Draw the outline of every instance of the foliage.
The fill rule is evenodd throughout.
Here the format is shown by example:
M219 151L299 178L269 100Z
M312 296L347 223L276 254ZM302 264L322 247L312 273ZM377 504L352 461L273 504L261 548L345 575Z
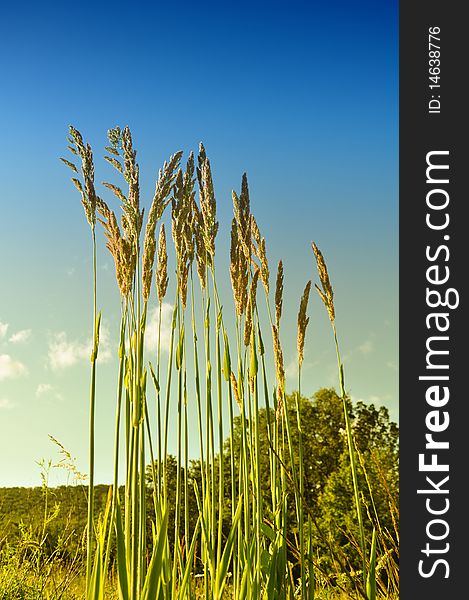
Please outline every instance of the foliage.
M301 396L300 404L303 432L305 484L305 503L317 526L311 530L316 563L324 582L348 585L337 577L334 554L351 569L358 570L360 566L357 556L358 534L355 510L351 502L352 484L343 425L342 401L333 389L322 388L309 399ZM0 521L3 582L8 579L8 572L17 572L19 558L28 559L30 568L36 541L43 535L41 547L42 565L49 560L55 561L54 566L71 564L77 555L79 564L84 564L83 532L86 526L87 487L82 485L47 488L49 513L44 529L45 488L0 488ZM389 576L390 556L397 562L397 547L396 530L398 526L397 503L399 484L398 455L398 426L389 419L388 410L359 402L354 405L349 400L354 436L360 459L359 479L365 506L369 515L367 530L371 540L372 523L381 531L381 545L387 541L388 563L381 561L377 575L385 582ZM177 469L176 457L169 455L166 462L166 476L168 484L168 537L170 548L174 548L174 535ZM262 407L259 411L261 482L264 497L268 498L271 486L268 464L267 410ZM192 460L188 469L189 487L189 531L195 531L199 514L193 483L202 486L202 468L199 460ZM229 443L227 438L224 449L225 457L223 532L226 539L229 533L231 518ZM152 552L152 468L149 464L146 469L147 487L147 519L148 551ZM235 469L239 470L239 456L242 433L241 417L235 417L234 424ZM287 535L293 547L298 534L294 504L293 500L288 504L290 528ZM99 515L104 509L109 486L95 486L95 503ZM22 585L16 576L16 586L30 586L34 595L40 579L33 580L25 574ZM296 393L286 396L291 412L295 411ZM298 428L294 425L291 430L294 448L298 448ZM203 562L198 558L196 572L203 573ZM266 521L273 521L265 502ZM15 598L12 586L8 598ZM185 478L184 467L181 467L181 479ZM181 506L186 502L182 489ZM285 468L292 469L288 459Z

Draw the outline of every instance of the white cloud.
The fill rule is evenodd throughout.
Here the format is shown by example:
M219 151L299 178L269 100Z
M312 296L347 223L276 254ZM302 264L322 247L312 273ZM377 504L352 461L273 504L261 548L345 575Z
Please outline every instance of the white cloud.
M375 336L371 333L370 337L357 346L353 347L343 354L342 359L344 363L349 363L357 358L357 355L367 356L373 353L375 349L373 338Z
M43 396L51 391L52 391L53 387L51 384L45 383L41 383L37 385L36 393L36 397L40 397Z
M90 360L92 345L92 339L85 343L76 340L68 341L66 332L63 331L53 334L49 342L48 355L48 364L54 370L61 370L72 366L80 362ZM100 331L100 337L98 353L98 362L108 362L112 356L109 340L109 329L101 322Z
M13 408L14 404L7 398L3 397L4 398L0 398L0 410L5 409L9 409Z
M149 352L155 353L157 349L158 335L159 311L159 307L155 307L149 314L147 320L145 338L145 349ZM173 306L168 303L162 303L161 322L161 341L161 351L168 352L170 347Z
M18 377L27 373L27 369L24 364L11 358L11 356L3 353L0 357L0 381L4 379Z
M53 399L61 401L64 399L61 393L57 391L57 389L52 385L48 383L39 383L36 389L36 397L41 399L45 398L49 400Z
M0 339L5 337L9 326L7 323L0 322Z
M100 333L98 355L98 363L105 363L109 362L112 358L113 354L111 349L110 336L110 332L108 327L105 323L101 322L100 329ZM89 346L89 351L91 352L92 343L90 339ZM117 353L117 347L116 350Z
M297 358L294 358L286 365L285 370L285 374L287 379L291 379L298 378L298 362Z
M31 337L32 331L31 329L25 329L14 333L9 339L10 342L15 343L21 343L26 341Z
M49 344L48 356L50 365L53 370L62 369L73 365L81 359L84 348L75 342L68 342L67 337L65 332L60 332L55 334Z
M361 344L358 348L361 354L366 355L367 355L373 352L374 348L374 344L373 344L372 340L367 340Z

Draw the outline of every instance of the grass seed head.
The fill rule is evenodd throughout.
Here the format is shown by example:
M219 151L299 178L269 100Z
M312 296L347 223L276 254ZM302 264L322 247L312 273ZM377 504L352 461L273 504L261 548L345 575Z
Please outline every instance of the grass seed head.
M218 230L219 225L216 219L216 203L210 164L209 160L206 155L205 148L201 142L199 148L197 175L199 186L199 195L203 226L203 235L207 256L207 262L209 266L213 266L213 261L215 253L215 240Z
M124 169L121 163L117 158L108 156L104 156L104 159L112 165L118 171L123 175L124 175Z
M207 265L207 254L204 241L203 232L203 222L202 215L194 199L192 204L193 224L197 270L202 290L205 290L206 286L206 277L207 273L206 269Z
M195 195L194 186L195 182L194 173L194 157L193 152L191 152L188 159L183 177L183 190L184 208L185 220L184 218L183 232L186 254L189 265L191 265L194 259L195 253L195 224L196 216L194 212L195 200Z
M297 338L298 360L299 366L301 367L304 357L304 350L306 329L309 322L309 317L306 316L307 307L308 303L311 286L311 279L306 285L301 299L300 304L298 315L298 333Z
M165 162L163 168L159 172L155 193L148 215L147 225L145 229L144 246L142 262L142 294L145 302L148 300L150 292L153 266L156 250L156 245L155 232L157 223L161 218L167 204L166 200L172 188L175 176L174 172L178 165L183 152L178 152L170 158L169 163Z
M152 276L154 259L156 251L156 242L153 230L153 236L149 231L149 229L147 225L144 243L144 248L142 260L142 294L144 302L147 302L150 294Z
M276 283L275 299L276 325L278 329L282 312L283 298L283 291L284 273L282 260L280 260L278 264Z
M242 404L240 398L237 380L233 372L231 372L230 377L231 384L235 400L238 406L240 412L242 412Z
M260 277L267 295L269 294L270 285L269 283L270 275L266 252L265 238L261 237L257 223L253 215L251 215L251 223L252 239L256 242L252 246L254 254L258 258L260 265Z
M123 165L116 159L108 157L110 162L123 174L125 180L128 185L127 197L118 186L105 182L104 185L112 191L121 202L123 212L121 220L121 225L125 240L129 241L135 254L138 255L140 234L142 228L144 210L140 210L139 203L140 199L139 176L139 168L136 162L136 152L133 147L132 136L129 127L125 127L122 131L118 126L108 131L108 137L110 144L109 148L114 150L113 154L117 156L122 157Z
M312 248L316 259L318 272L322 288L322 289L315 285L316 288L327 310L329 318L332 324L334 324L335 318L335 312L333 298L333 290L328 273L326 264L322 254L314 242L312 242Z
M272 325L273 343L274 357L275 363L276 375L278 387L278 395L283 396L285 389L285 374L283 356L282 350L280 342L279 333L278 328L274 325Z
M244 330L244 345L249 346L251 339L251 334L253 325L253 321L254 311L256 304L256 300L257 286L259 275L259 268L256 267L253 277L251 281L250 289L246 309L246 314Z
M280 388L277 388L276 393L277 404L276 407L276 419L277 423L280 423L282 419L284 407L283 395L281 392Z
M230 263L230 274L237 316L240 317L244 312L246 306L249 277L248 264L245 256L239 241L239 229L235 217L232 221L231 236Z
M169 279L167 271L167 262L168 258L167 253L165 229L164 225L162 222L158 240L158 259L156 275L156 281L157 293L159 301L162 302L166 294Z
M177 274L178 289L184 309L187 301L187 286L189 271L195 254L194 233L194 225L195 219L193 210L194 206L194 180L192 177L194 170L193 154L191 154L188 161L185 173L180 169L178 170L173 188L172 203L172 234L176 252L177 266L176 270Z
M99 213L104 219L98 219L103 224L105 236L107 240L106 245L114 259L117 283L122 296L125 297L129 294L132 287L133 274L135 270L135 261L130 242L122 237L115 213L111 211L104 201L99 198L97 200L97 209Z
M81 171L83 180L83 184L75 178L71 180L80 193L86 217L90 227L94 230L96 223L96 212L97 196L94 185L94 166L92 150L90 144L85 145L82 137L79 131L72 126L69 126L69 140L73 145L69 147L73 154L77 156L81 159ZM64 158L60 159L76 173L79 171L74 164Z
M239 198L235 191L232 192L233 205L234 215L238 226L239 236L239 240L243 250L247 263L250 264L251 260L252 247L251 240L251 223L250 204L248 183L246 173L242 175L241 192Z

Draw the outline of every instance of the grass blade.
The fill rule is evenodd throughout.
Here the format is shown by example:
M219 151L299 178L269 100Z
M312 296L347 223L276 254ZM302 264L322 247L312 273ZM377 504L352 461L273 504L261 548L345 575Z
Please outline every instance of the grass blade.
M168 510L164 509L163 515L158 534L154 533L154 546L151 560L148 569L141 597L141 600L152 600L158 597L159 590L163 579L162 575L164 566L163 561L164 550L167 539L168 519Z
M376 600L376 530L377 529L373 528L372 541L370 555L370 565L369 570L367 574L366 591L368 600Z

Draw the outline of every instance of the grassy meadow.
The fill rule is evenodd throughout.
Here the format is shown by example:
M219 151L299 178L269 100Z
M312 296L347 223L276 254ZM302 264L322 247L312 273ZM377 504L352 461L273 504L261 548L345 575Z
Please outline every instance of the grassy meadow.
M283 329L284 267L269 264L266 242L252 210L247 177L242 175L240 190L232 192L231 248L217 248L218 227L216 199L210 161L203 146L183 160L182 151L171 155L160 170L148 212L141 209L138 164L130 129L110 129L105 159L116 169L117 183L104 183L119 206L119 215L95 190L93 150L72 126L68 138L69 157L61 159L69 167L89 226L93 289L93 312L87 316L94 341L90 360L89 393L89 462L86 482L65 448L53 440L72 479L69 486L50 488L47 474L57 465L41 464L43 487L0 489L0 600L37 598L146 600L207 599L398 599L399 518L398 509L398 429L385 408L351 402L340 350L340 333L337 329L332 276L321 250L311 239L311 264L305 266L304 291L298 299L297 331ZM95 411L100 399L98 393L101 314L99 310L96 229L102 227L114 262L121 310L115 402L109 425L115 433L113 482L95 485ZM337 356L337 388L310 390L302 386L302 369L306 344L321 345L309 330L309 297L317 292L328 315ZM161 317L164 302L172 304L172 320L168 359L163 360L160 328L156 355L146 353L147 317L155 305ZM287 391L282 339L297 338L297 389ZM198 459L189 459L189 406L197 406ZM229 273L216 269L217 252L229 253ZM222 305L219 290L231 284L233 304ZM168 453L169 436L177 437L176 455Z

